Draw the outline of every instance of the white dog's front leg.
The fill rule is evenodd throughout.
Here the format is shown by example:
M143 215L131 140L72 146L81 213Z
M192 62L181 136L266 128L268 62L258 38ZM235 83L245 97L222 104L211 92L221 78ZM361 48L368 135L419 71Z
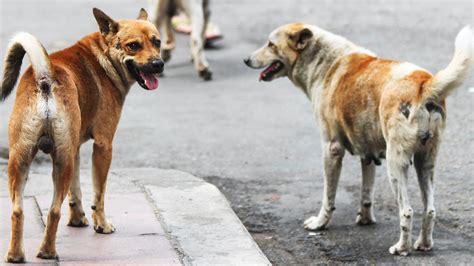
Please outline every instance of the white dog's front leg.
M398 242L389 249L390 254L406 256L409 254L411 247L411 236L412 226L413 210L410 205L408 197L407 184L407 174L410 156L405 156L403 152L392 150L389 145L387 152L388 173L392 188L397 199L399 209L400 223L400 238Z
M310 230L319 230L324 229L331 219L332 214L335 209L335 198L342 165L342 161L345 151L342 145L338 142L327 142L323 144L324 170L324 191L322 207L317 217L313 216L307 219L304 223L304 228Z
M361 196L360 207L359 212L356 219L356 223L360 225L364 225L375 224L376 220L373 213L373 193L375 174L375 169L376 167L374 163L367 164L366 160L362 159L361 158L362 176L362 181Z

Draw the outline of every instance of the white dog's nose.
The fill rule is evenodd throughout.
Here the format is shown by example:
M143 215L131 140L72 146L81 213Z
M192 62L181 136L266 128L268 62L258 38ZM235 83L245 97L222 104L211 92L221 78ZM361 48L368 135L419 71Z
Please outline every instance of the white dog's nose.
M243 60L244 62L247 66L251 66L250 63L251 62L250 58L247 58Z

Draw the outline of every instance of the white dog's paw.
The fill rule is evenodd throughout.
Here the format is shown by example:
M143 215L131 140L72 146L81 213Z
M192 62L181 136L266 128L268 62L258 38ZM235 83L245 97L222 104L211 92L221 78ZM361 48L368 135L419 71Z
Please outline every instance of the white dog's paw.
M428 251L432 250L433 246L433 242L431 239L431 241L429 240L423 241L422 238L420 238L415 242L414 247L414 249L420 251Z
M321 230L325 229L326 225L329 223L329 219L325 218L315 217L317 216L313 216L304 221L304 228L308 230Z
M391 247L389 249L390 254L395 255L405 256L409 255L410 251L410 245L404 243L398 242L398 243Z
M363 226L366 225L371 225L376 223L376 220L374 216L372 215L367 214L365 215L361 213L359 213L356 218L356 224L359 225Z

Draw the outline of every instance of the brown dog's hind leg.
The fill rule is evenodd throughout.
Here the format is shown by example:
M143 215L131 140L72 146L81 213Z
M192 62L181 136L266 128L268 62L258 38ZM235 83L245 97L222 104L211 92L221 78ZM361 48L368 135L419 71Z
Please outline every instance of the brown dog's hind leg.
M24 262L25 259L23 245L23 231L24 225L23 202L23 194L24 188L28 175L29 165L32 161L24 162L25 157L14 149L10 149L8 168L8 182L10 195L13 206L11 218L12 225L11 234L11 241L5 258L5 262L18 263Z
M69 200L69 217L68 226L77 227L85 227L89 224L84 212L82 204L82 194L80 186L80 155L78 150L75 160L74 174L72 182L70 187L68 196Z
M48 215L44 238L37 253L37 257L44 259L56 259L57 257L55 241L56 241L56 235L61 213L61 206L68 192L74 171L74 162L75 154L69 154L61 156L56 153L52 155L53 163L53 175L54 193L53 200Z
M93 211L92 216L94 224L94 230L98 233L106 234L113 233L115 230L114 226L109 222L106 219L104 208L104 198L106 187L106 182L109 169L111 163L112 155L112 146L111 142L105 141L103 142L96 138L94 143L93 150L93 179L94 193L92 209Z

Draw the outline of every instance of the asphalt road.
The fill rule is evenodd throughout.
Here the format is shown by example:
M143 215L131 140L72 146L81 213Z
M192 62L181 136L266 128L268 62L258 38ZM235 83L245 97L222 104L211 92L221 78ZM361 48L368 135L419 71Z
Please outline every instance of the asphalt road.
M386 175L385 165L377 169L375 212L378 224L367 227L358 227L354 223L359 202L360 170L358 159L348 155L345 159L336 202L337 209L328 230L311 235L301 227L303 220L319 211L322 189L322 169L319 133L307 98L285 78L269 83L258 83L258 72L245 67L241 60L264 42L269 32L281 24L296 21L305 21L342 35L384 57L413 62L433 72L444 68L452 57L454 37L461 27L467 24L474 25L474 9L472 0L452 1L364 1L262 0L212 1L212 18L222 29L225 35L219 49L206 51L214 76L213 82L203 82L197 77L189 60L188 38L178 37L179 45L166 69L158 91L148 92L135 85L127 99L120 126L116 135L112 168L129 167L151 167L170 168L188 171L217 185L230 201L234 209L270 260L277 264L307 264L321 262L382 262L455 264L460 262L471 263L474 259L474 156L474 118L472 114L474 98L474 80L472 76L448 101L448 123L437 166L436 190L437 221L434 234L435 246L433 252L423 253L415 252L407 258L395 257L388 254L388 248L398 239L398 212ZM97 29L90 8L98 6L115 18L134 18L140 6L147 6L145 1L124 0L91 2L85 0L61 1L1 0L0 55L3 59L8 39L16 31L28 31L37 36L50 52L71 45L80 37ZM419 233L421 210L420 197L413 171L411 170L410 193L415 212L414 237ZM7 125L14 96L0 106L0 147L7 145ZM82 148L82 166L90 166L91 143Z

